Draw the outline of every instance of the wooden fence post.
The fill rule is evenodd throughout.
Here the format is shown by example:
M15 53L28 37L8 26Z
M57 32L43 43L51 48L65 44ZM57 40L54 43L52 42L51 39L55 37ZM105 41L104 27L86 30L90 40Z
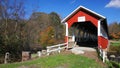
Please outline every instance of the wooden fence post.
M10 56L9 52L6 52L5 55L4 63L6 64L7 62L8 64L9 58L10 60L9 56Z
M50 53L50 51L48 47L47 49L47 55L51 54Z
M60 54L60 45L59 43L58 51Z

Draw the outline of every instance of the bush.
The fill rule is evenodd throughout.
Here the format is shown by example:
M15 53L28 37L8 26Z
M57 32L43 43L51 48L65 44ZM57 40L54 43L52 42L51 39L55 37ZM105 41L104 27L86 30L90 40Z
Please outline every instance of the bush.
M108 68L120 68L120 63L115 62L113 61L109 61L108 63L107 61Z
M110 49L110 53L111 51L114 52L112 51L116 52L116 54L120 55L120 46L110 46L109 51Z

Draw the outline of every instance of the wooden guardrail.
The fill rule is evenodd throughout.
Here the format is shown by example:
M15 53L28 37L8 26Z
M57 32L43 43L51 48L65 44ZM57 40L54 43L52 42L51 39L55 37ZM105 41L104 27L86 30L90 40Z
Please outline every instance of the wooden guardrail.
M58 51L60 53L61 50L65 48L66 48L67 43L62 43L64 44L60 44L51 46L47 46L47 54L48 56L51 52Z

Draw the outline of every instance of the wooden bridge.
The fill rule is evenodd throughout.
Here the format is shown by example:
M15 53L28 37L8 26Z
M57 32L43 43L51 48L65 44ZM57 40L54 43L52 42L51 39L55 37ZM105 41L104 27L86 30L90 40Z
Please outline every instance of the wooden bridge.
M69 47L69 44L72 44L70 43L69 42L70 38L69 40L70 36L69 29L73 28L72 29L71 41L80 46L96 47L99 49L100 53L100 54L103 58L103 62L105 61L107 48L109 47L108 36L108 30L106 17L103 16L89 9L82 6L80 6L77 8L65 18L62 20L62 24L63 22L66 26L66 31L65 42L67 43L67 47Z

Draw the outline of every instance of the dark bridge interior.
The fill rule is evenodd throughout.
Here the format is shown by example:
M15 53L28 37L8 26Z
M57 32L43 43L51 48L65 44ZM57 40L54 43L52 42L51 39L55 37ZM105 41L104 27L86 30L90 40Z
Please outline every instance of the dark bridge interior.
M98 46L97 41L98 40L97 37L97 27L89 21L85 21L87 22L76 22L72 25L74 36L75 34L75 40L77 43L77 45L87 47L97 47Z

